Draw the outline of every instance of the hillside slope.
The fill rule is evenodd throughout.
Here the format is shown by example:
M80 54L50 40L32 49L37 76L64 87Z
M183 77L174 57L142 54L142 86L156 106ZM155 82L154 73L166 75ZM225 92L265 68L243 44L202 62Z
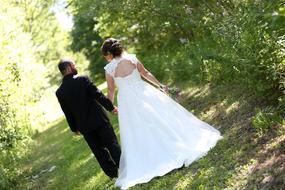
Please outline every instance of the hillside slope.
M177 86L182 90L177 98L180 103L197 116L220 130L224 137L205 157L194 163L189 167L173 171L165 176L153 179L150 183L138 185L130 189L136 190L165 189L258 189L282 189L285 185L285 131L284 126L278 128L274 126L266 132L261 133L255 130L252 126L251 121L256 109L266 106L266 104L237 87L226 88L205 86L195 86L187 84ZM36 143L30 158L25 164L25 170L26 172L20 181L18 188L25 189L96 189L114 189L114 181L105 176L82 138L78 136L73 136L69 130L65 121L63 119L52 125L45 131L35 137ZM116 117L111 116L113 125L118 135L118 125Z

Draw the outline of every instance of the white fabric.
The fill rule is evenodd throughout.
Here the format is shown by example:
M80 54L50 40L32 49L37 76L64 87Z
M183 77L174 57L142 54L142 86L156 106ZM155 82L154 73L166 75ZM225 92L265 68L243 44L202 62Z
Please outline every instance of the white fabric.
M114 77L115 84L118 88L118 94L117 98L118 102L120 135L122 153L120 161L119 176L114 185L122 189L126 189L139 183L144 183L149 181L154 177L164 175L174 169L184 165L187 166L207 153L215 145L218 140L222 138L219 131L197 118L168 96L141 79L140 74L136 68L131 74L125 77ZM118 59L114 60L105 67L107 73L113 73L119 61L125 58L137 62L135 55L125 55Z
M117 68L118 63L120 63L120 61L124 59L125 60L131 61L133 64L137 64L138 62L138 61L135 54L125 54L127 53L123 54L120 58L116 58L114 59L104 67L106 73L114 77L116 66Z

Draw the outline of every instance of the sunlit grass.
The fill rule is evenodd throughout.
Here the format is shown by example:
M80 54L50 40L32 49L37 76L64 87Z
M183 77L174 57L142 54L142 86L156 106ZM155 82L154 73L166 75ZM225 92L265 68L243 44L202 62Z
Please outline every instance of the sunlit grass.
M229 91L226 89L212 89L209 87L193 87L189 86L182 91L180 99L182 104L188 109L191 110L198 116L220 130L224 137L206 156L186 168L175 170L162 177L155 178L150 182L146 184L140 184L130 189L136 190L193 189L258 189L265 187L264 189L270 189L275 186L280 187L285 178L281 175L284 170L284 165L281 164L285 161L284 150L285 135L282 129L269 132L263 135L256 133L251 126L251 117L253 117L256 104L254 104L254 98L249 95L245 97L245 92ZM102 171L93 155L82 137L73 135L69 129L63 117L44 131L34 137L36 144L28 161L25 165L26 172L19 185L19 189L78 189L82 190L97 189L101 190L110 189L116 189L114 186L115 180L110 180ZM119 138L118 117L110 115L111 121ZM39 174L44 169L49 168L56 165L55 171ZM30 177L36 175L40 175L35 180Z

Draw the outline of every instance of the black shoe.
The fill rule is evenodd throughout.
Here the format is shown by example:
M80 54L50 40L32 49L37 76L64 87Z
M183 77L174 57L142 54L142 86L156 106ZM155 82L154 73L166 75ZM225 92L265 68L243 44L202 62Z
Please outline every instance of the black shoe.
M118 171L117 170L115 171L110 174L108 174L109 178L114 179L112 178L117 178L118 176Z

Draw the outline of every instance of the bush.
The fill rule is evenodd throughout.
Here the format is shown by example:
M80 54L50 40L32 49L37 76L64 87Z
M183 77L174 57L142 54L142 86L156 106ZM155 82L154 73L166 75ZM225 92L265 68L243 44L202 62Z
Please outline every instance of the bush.
M12 189L19 176L23 171L21 167L21 161L29 152L32 141L31 138L34 132L47 123L47 119L45 113L47 104L42 102L46 95L53 96L56 102L53 84L57 84L61 77L57 67L57 63L61 56L68 54L75 57L75 61L80 60L79 66L83 65L86 61L80 53L75 54L68 52L69 38L68 33L60 28L55 16L51 9L55 1L46 0L32 1L19 1L1 0L0 13L1 11L0 28L0 44L1 48L0 55L0 152L0 189ZM55 102L47 102L51 104Z
M284 97L279 99L279 104L275 107L272 106L264 108L265 109L258 109L252 121L253 126L257 131L262 133L267 131L267 130L275 128L275 129L283 126L284 128L285 122L285 99Z
M279 127L284 124L284 120L283 119L273 107L268 107L268 108L261 110L262 109L258 109L256 114L252 122L253 126L256 130L260 132L264 132L268 130L269 129L273 129L271 128L280 126Z
M187 80L232 85L237 83L270 102L276 102L284 89L285 64L284 39L285 10L282 0L266 1L191 1L178 4L173 1L161 1L155 0L150 2L142 1L125 1L115 2L108 0L98 2L92 0L84 3L79 2L73 4L75 19L77 21L87 18L91 22L76 22L73 32L74 45L78 44L78 39L87 56L95 63L101 55L89 56L99 48L102 39L111 36L121 39L125 46L132 52L136 52L143 62L160 80L173 81L183 81ZM102 64L97 67L97 73L104 73Z

